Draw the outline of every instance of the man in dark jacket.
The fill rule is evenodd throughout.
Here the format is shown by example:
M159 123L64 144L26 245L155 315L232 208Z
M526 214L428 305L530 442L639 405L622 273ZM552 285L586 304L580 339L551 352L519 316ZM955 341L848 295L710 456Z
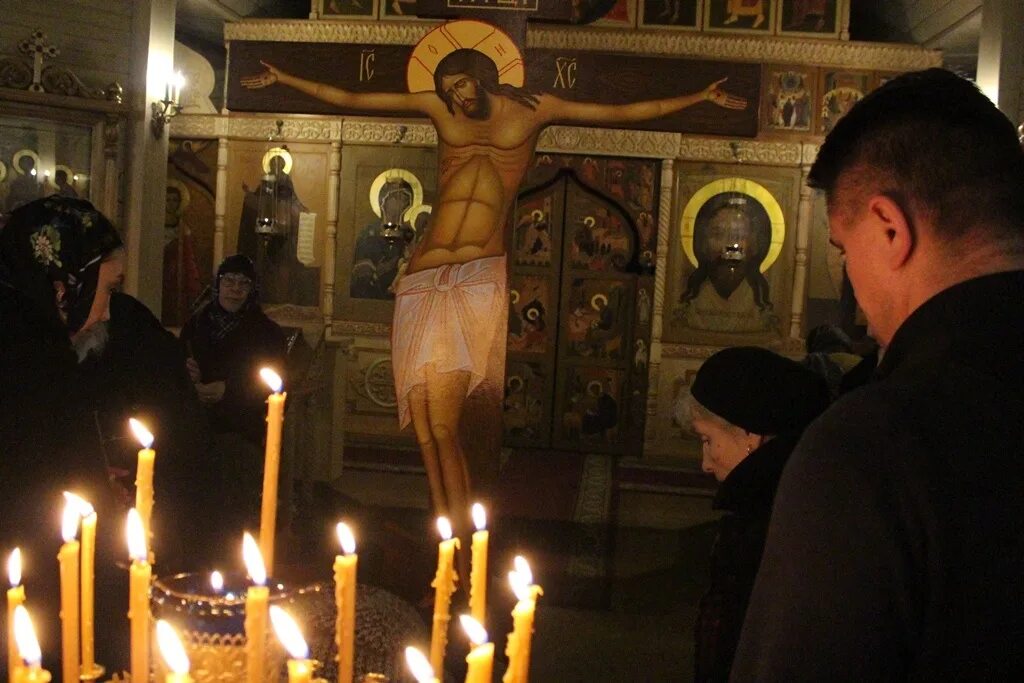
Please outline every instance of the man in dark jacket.
M1024 158L1013 125L970 83L946 71L935 69L901 76L869 95L840 121L824 143L810 176L810 184L827 192L831 241L846 253L846 267L858 300L886 352L874 382L843 397L808 429L786 467L777 494L763 558L731 675L737 681L1007 680L1019 677L1024 659L1024 301Z

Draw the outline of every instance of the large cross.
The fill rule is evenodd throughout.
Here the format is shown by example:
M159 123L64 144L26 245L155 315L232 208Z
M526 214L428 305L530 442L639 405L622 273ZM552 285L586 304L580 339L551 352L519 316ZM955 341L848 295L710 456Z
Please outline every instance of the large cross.
M33 58L33 81L29 89L34 92L44 92L41 80L44 57L55 58L60 52L55 45L48 44L45 34L40 29L36 29L30 38L22 40L19 44L19 50L24 54Z

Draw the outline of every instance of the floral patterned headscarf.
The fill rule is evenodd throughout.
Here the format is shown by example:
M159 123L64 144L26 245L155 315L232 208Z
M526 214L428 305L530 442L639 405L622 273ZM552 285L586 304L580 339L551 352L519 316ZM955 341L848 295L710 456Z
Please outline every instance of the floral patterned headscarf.
M53 315L74 333L87 319L95 293L100 262L123 244L114 225L86 200L55 196L28 203L12 212L0 233L0 278L27 297L48 316Z

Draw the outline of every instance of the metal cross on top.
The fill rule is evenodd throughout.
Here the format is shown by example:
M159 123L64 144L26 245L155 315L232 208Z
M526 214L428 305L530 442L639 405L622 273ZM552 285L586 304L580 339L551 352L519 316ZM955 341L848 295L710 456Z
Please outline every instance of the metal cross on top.
M59 53L58 47L47 43L46 35L40 29L36 29L29 38L22 40L19 44L20 52L33 58L33 81L29 89L34 92L44 92L41 80L44 57L55 58Z

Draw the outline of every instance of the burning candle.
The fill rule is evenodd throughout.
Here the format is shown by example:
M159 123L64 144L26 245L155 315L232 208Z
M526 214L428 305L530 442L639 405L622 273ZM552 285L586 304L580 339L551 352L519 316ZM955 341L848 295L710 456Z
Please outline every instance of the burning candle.
M532 584L532 572L526 560L519 555L515 559L515 571L509 572L509 581L518 601L512 612L513 620L513 631L508 638L506 652L509 664L506 672L502 679L503 683L527 683L528 679L533 626L537 596L544 594L541 588Z
M152 571L148 558L145 530L139 512L133 508L128 512L126 528L129 553L131 560L130 573L129 616L130 624L130 670L133 681L148 681L150 668L150 630L149 593Z
M418 683L439 683L439 679L435 675L434 669L426 658L417 648L409 646L405 649L406 661L411 673Z
M59 552L61 603L60 616L62 624L62 680L77 681L80 675L79 609L80 545L76 538L79 526L81 509L77 497L65 492L65 504L62 519L62 534L64 542Z
M472 516L476 530L472 535L471 552L471 558L472 564L470 580L470 597L469 602L471 615L478 622L482 624L486 621L486 598L487 590L489 533L486 529L486 513L481 503L475 503L472 507Z
M17 683L49 683L51 676L49 672L41 667L41 650L30 617L24 605L20 605L14 610L13 621L13 628L17 645L18 655L24 665L19 668Z
M337 612L336 635L338 670L338 683L351 683L353 679L354 659L354 640L357 556L355 552L355 539L348 525L342 522L337 525L337 534L343 551L343 555L337 555L334 564L334 575L336 587L336 600Z
M246 659L247 663L246 680L250 683L262 683L266 643L268 612L269 591L265 584L267 576L260 550L255 540L249 533L245 533L243 539L243 556L248 573L254 584L247 589L244 626L246 637Z
M21 666L21 661L16 644L14 615L18 607L23 605L25 600L25 592L24 587L21 583L22 565L20 548L15 548L9 555L7 565L10 587L7 592L8 664L9 681L13 683L16 679L16 672Z
M452 538L452 527L447 517L438 517L437 526L443 541L439 542L437 572L431 585L435 588L435 598L433 616L430 655L430 663L436 676L442 679L445 652L447 644L451 597L454 592L457 578L454 568L454 552L459 546L459 538Z
M155 451L151 448L154 438L151 432L138 419L132 418L128 421L132 431L143 448L138 451L137 462L136 489L136 508L140 516L145 533L145 539L147 546L151 544L152 534L151 522L154 503L153 482ZM153 558L148 558L151 562Z
M165 683L191 683L190 670L190 662L179 636L172 626L166 620L158 620L156 624L156 631L159 650L168 670L165 679Z
M218 594L222 592L224 584L223 574L216 570L211 573L210 580L211 587L214 593Z
M282 391L282 381L280 376L270 368L261 368L260 375L272 391L268 399L267 429L260 527L260 548L267 571L273 574L277 496L284 407L287 394Z
M467 615L460 615L460 622L473 647L466 658L468 668L465 683L492 683L494 648L494 644L489 642L487 632L477 620Z
M96 680L103 672L103 667L97 665L95 661L94 619L95 609L95 555L97 516L93 506L88 502L73 494L66 493L68 500L74 500L78 507L81 518L81 570L80 581L81 603L81 675L87 680Z
M289 683L311 683L314 665L313 661L309 659L309 652L307 644L296 622L286 611L277 606L271 606L269 610L270 618L276 635L289 654L287 665Z

